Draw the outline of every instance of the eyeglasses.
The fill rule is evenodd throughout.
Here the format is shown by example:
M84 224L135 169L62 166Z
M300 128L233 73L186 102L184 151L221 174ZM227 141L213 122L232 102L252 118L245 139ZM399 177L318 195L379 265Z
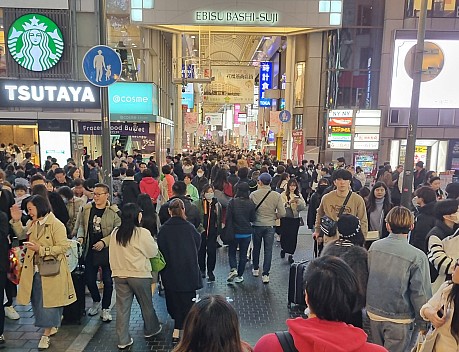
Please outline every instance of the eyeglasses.
M94 196L100 196L108 193L105 193L107 192L103 193L94 193Z

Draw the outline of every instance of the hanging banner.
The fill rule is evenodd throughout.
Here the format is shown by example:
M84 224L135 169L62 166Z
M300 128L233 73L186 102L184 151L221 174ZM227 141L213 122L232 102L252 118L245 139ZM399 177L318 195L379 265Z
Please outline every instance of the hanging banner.
M192 112L194 113L185 113L185 115L184 128L185 132L192 133L196 132L198 124L198 113L196 112Z
M237 138L238 137L240 136L240 130L239 126L235 126L233 129L233 137Z
M201 137L199 136L204 136L204 135L206 131L206 126L202 124L199 124L197 131L198 136Z
M282 124L279 118L280 111L270 111L270 123L269 121L270 130L276 134L278 134L280 133L282 128Z
M223 125L223 115L220 113L206 113L205 116L205 123L206 125L219 126Z
M241 137L245 137L247 134L247 127L246 123L240 123L239 130L239 132Z
M215 80L209 83L204 86L204 103L235 104L252 104L254 99L253 93L254 89L255 68L247 66L212 66L212 73L215 79Z
M303 132L302 128L297 130L293 130L292 133L292 138L293 142L292 147L292 158L300 163L303 160L304 150L303 136Z
M249 136L249 138L252 137L256 137L256 122L249 122L247 125L247 132Z

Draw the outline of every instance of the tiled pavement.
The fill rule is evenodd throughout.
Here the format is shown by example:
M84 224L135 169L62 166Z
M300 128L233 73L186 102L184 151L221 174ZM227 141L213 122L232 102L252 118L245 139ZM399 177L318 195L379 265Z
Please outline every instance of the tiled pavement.
M289 265L286 259L280 259L280 244L276 241L273 253L272 270L270 274L271 282L267 285L262 284L261 277L255 278L251 275L251 266L247 264L243 283L227 285L226 279L229 269L228 263L227 248L222 248L218 250L217 258L216 279L214 283L204 283L204 288L199 291L199 295L218 294L227 297L238 313L240 321L242 338L253 346L263 334L285 329L285 320L293 316L298 316L301 312L294 309L290 312L287 307L287 294ZM52 343L49 351L69 352L86 351L117 351L116 342L115 321L109 323L102 323L97 316L92 318L84 317L81 325L62 326L58 334L51 338ZM160 320L163 324L163 331L159 337L146 341L143 336L143 322L138 303L134 300L130 324L130 331L134 341L131 351L170 351L173 323L167 313L164 296L156 294L154 298L154 305ZM38 342L41 336L40 330L33 325L34 319L30 306L15 306L22 318L17 321L6 320L5 337L7 341L4 351L19 352L26 352L37 351ZM303 226L300 230L299 242L295 260L310 259L312 255L312 240L309 232ZM90 297L87 296L87 309L91 303ZM112 314L116 320L116 310L112 309Z

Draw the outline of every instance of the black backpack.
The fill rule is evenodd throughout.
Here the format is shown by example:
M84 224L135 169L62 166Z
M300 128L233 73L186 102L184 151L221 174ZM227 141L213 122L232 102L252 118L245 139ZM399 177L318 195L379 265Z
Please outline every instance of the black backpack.
M294 341L292 335L287 331L284 331L280 332L276 332L275 334L279 341L284 352L298 352L294 344Z

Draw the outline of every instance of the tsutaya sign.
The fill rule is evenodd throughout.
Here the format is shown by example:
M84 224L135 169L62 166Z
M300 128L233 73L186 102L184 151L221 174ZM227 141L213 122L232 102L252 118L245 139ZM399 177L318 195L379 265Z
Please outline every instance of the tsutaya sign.
M174 1L168 0L154 0L156 1L131 2L131 21L148 25L156 25L169 26L177 30L176 26L192 26L196 25L250 27L269 27L300 28L335 28L341 26L343 0L283 0L279 1L253 0L248 1L236 0L217 1L201 0Z
M6 80L0 80L0 106L5 107L30 107L53 108L85 108L96 109L100 108L100 99L99 88L95 87L88 82L48 80Z

